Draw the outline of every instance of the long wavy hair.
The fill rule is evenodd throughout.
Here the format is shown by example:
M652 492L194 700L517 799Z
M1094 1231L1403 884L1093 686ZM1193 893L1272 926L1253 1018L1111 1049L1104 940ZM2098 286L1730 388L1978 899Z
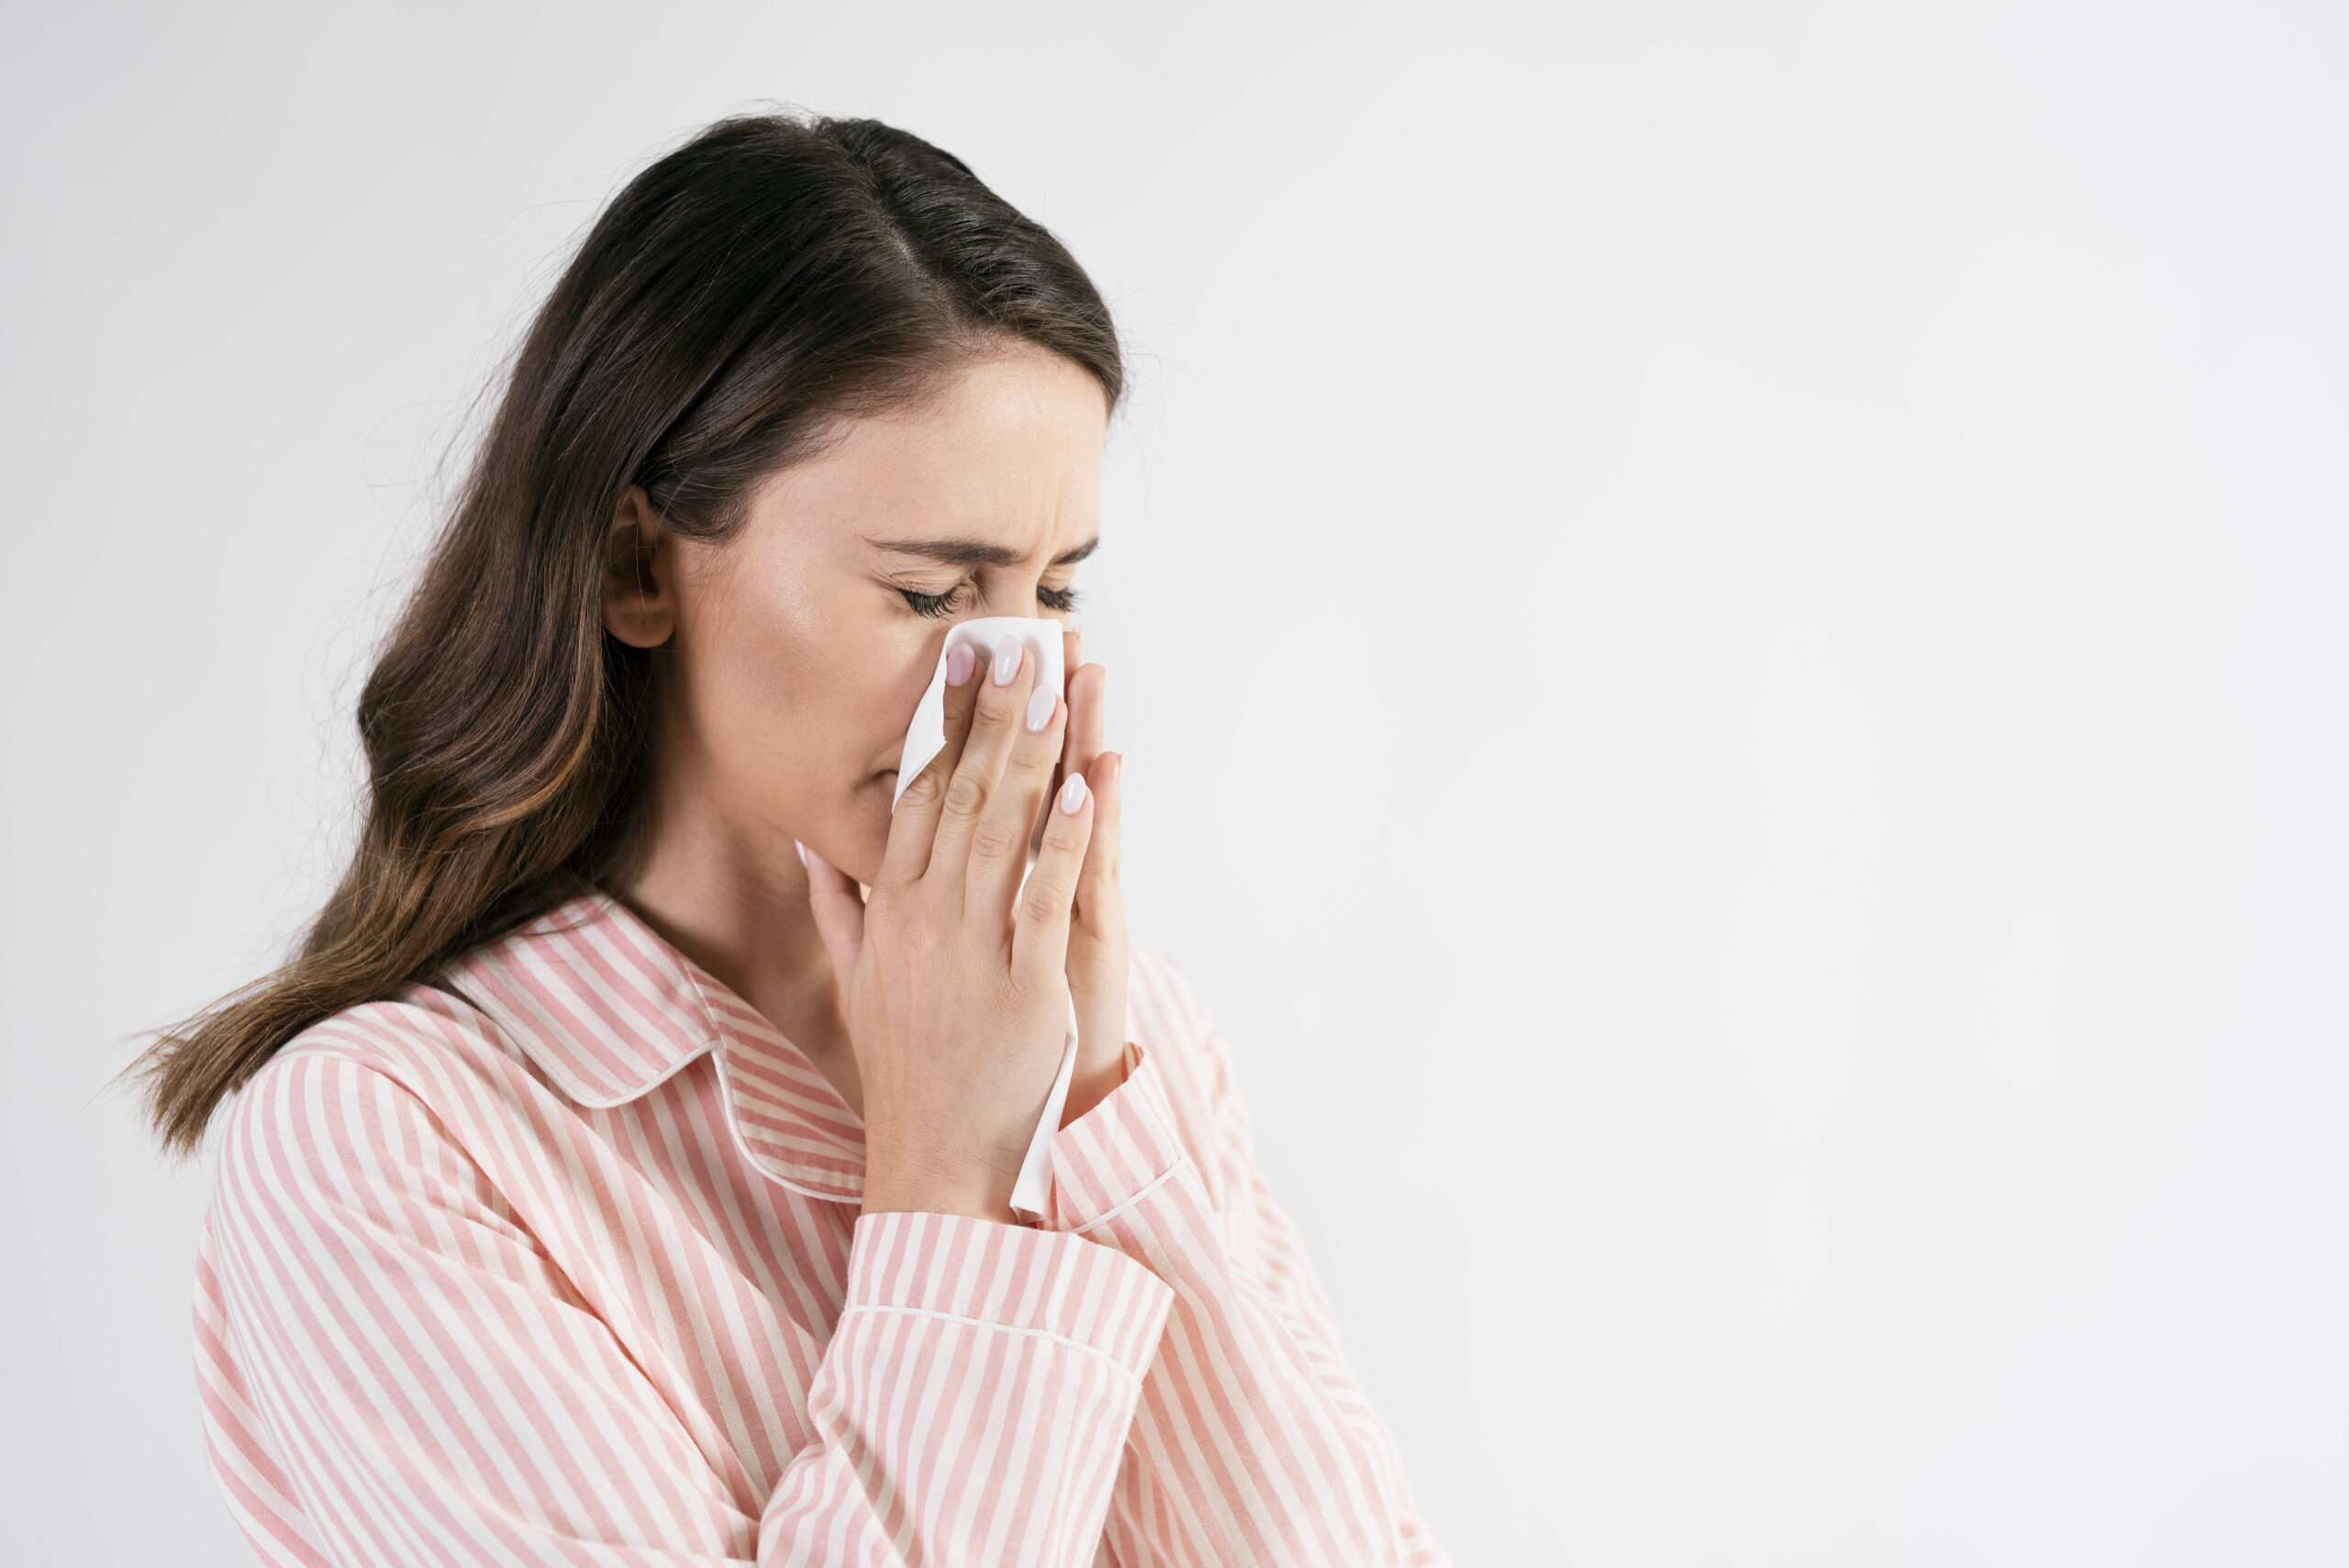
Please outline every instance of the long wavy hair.
M369 772L366 816L351 862L287 964L159 1036L134 1065L153 1129L172 1153L193 1152L217 1106L287 1041L316 1022L429 977L448 961L624 869L643 814L657 724L649 656L606 633L598 608L612 523L629 486L642 487L667 529L701 540L729 538L756 482L818 448L840 419L899 406L988 346L1013 338L1061 353L1094 374L1114 409L1124 383L1110 311L1065 247L985 187L963 162L916 137L875 121L761 116L718 122L640 172L601 214L531 324L443 530L366 681L356 714Z

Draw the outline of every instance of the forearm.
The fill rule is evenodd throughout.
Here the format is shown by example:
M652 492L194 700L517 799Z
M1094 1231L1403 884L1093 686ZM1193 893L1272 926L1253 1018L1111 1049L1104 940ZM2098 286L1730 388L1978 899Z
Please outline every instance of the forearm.
M859 1222L847 1300L808 1405L818 1439L779 1484L760 1528L759 1563L893 1562L1089 1564L1093 1560L1117 1470L1171 1293L1129 1262L1072 1239L939 1214L871 1215Z
M1393 1445L1359 1388L1317 1301L1282 1296L1264 1284L1262 1261L1235 1254L1229 1225L1173 1130L1174 1120L1147 1064L1089 1117L1066 1128L1056 1146L1053 1224L1137 1261L1173 1290L1170 1315L1130 1431L1129 1458L1111 1505L1108 1534L1115 1549L1128 1537L1186 1561L1376 1563L1441 1562L1418 1520ZM1270 1204L1270 1194L1254 1185L1227 1200Z

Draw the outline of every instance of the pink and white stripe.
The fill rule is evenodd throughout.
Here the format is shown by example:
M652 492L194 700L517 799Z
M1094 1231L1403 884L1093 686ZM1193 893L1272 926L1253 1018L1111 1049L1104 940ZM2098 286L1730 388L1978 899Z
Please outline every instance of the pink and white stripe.
M1032 1229L935 1214L860 1215L863 1127L824 1078L764 1019L604 894L574 899L392 1000L350 1010L310 1029L262 1068L228 1112L198 1267L195 1340L210 1462L232 1510L264 1562L290 1565L1082 1564L1430 1564L1446 1561L1419 1519L1390 1440L1360 1393L1295 1231L1256 1169L1226 1046L1172 963L1135 955L1129 1081L1055 1140L1051 1212Z

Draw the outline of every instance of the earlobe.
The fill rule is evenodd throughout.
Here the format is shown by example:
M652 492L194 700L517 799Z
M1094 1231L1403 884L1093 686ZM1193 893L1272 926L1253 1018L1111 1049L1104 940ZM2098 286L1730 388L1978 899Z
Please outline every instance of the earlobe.
M647 496L640 487L630 486L622 499L607 537L606 564L601 591L601 614L604 626L614 636L631 646L650 649L667 642L674 630L675 606L672 581L673 556L667 535Z

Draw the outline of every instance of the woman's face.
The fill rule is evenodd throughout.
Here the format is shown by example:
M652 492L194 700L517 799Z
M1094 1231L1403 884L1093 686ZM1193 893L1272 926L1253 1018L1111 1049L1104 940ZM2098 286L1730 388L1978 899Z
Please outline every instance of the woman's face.
M1097 542L1099 464L1108 416L1098 382L1072 361L1023 344L974 363L931 397L895 414L855 421L825 450L773 474L751 496L743 526L726 542L709 545L660 531L652 546L651 594L636 591L623 572L607 584L604 617L615 635L655 651L662 709L654 831L719 832L729 851L789 854L795 838L868 884L883 860L904 733L953 622L980 616L1064 616L1077 563ZM634 502L615 534L652 528L648 510Z

